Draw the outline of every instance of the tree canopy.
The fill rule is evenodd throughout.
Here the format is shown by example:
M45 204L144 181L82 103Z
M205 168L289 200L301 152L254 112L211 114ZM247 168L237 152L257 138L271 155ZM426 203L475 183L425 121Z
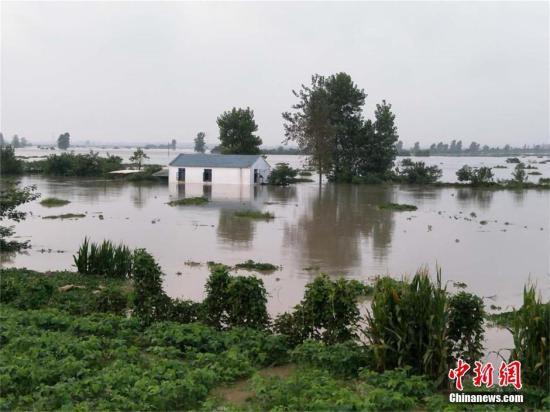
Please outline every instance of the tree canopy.
M200 153L204 153L206 149L205 144L205 136L206 136L204 132L198 132L197 135L194 140L194 151Z
M254 111L247 107L246 109L238 108L234 108L221 114L217 119L217 123L220 134L219 138L221 142L220 147L222 153L227 154L256 154L260 153L259 146L263 143L260 137L254 134L259 129L254 119Z
M137 149L129 159L129 160L137 166L138 170L141 170L142 166L143 163L145 159L149 159L149 157L141 148L137 148Z
M366 97L366 93L356 85L347 73L339 73L326 77L314 74L310 86L302 85L298 91L293 91L294 96L298 98L298 102L292 106L292 111L283 113L286 142L293 141L309 156L319 175L328 174L331 179L341 181L350 181L355 178L373 174L379 176L384 176L393 166L393 161L397 152L396 144L398 138L395 123L395 116L391 111L391 106L384 101L377 106L374 121L364 119L363 112Z
M64 150L68 149L70 146L70 134L67 132L62 134L58 137L57 142L58 148Z

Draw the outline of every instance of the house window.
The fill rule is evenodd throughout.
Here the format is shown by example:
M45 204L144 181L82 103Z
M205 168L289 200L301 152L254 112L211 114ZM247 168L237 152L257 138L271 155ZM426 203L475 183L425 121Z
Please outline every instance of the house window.
M177 175L177 180L181 182L184 182L185 180L185 168L178 168Z
M212 169L204 169L203 174L203 182L211 182L212 180Z

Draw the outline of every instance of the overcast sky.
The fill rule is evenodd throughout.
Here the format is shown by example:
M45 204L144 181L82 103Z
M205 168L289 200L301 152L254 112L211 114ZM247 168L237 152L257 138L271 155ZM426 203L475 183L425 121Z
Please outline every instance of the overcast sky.
M217 143L216 116L232 107L252 107L265 145L278 145L283 138L281 114L296 101L290 90L309 80L312 73L329 74L345 70L368 94L365 114L371 117L376 103L386 98L394 107L400 135L406 146L418 141L426 145L439 140L462 139L466 144L472 140L491 145L549 143L549 2L474 2L254 3L37 2L1 2L1 129L8 138L16 133L36 142L51 140L67 130L75 141L118 142L190 142L201 129L207 133L207 143Z

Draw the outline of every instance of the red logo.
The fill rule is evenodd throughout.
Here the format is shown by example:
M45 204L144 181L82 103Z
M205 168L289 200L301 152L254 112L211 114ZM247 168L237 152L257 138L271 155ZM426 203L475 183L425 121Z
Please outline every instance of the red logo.
M512 385L518 390L522 388L521 377L521 363L518 361L513 361L509 363L502 362L498 370L498 385L501 387ZM491 362L484 364L478 361L475 361L473 385L480 388L483 385L488 388L493 387L493 382L494 368ZM454 369L450 369L448 375L449 379L454 380L456 389L462 392L463 388L462 379L471 368L469 364L458 358L457 367Z

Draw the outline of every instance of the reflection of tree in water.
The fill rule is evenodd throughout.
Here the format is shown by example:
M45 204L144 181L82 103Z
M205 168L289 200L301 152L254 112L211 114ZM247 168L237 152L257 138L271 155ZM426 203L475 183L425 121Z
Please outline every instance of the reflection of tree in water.
M87 178L74 179L50 178L45 178L42 182L38 182L38 190L47 196L64 198L75 195L85 201L95 201L102 198L107 198L115 196L120 196L124 189L127 183L123 181L102 180Z
M295 185L289 186L267 186L268 192L269 201L282 202L286 203L287 202L295 200L297 196L297 189Z
M433 201L441 198L442 188L434 188L419 186L420 187L410 186L405 185L400 187L400 191L410 196L415 200L415 204L419 207L422 205L425 200Z
M377 205L393 200L393 188L351 185L334 185L330 184L324 186L312 197L304 215L300 217L297 225L285 228L285 238L302 256L305 262L312 262L319 261L331 267L344 269L358 264L360 260L360 245L361 237L372 239L373 252L376 258L382 259L386 256L391 240L394 224L392 212L378 210Z
M462 207L478 207L482 209L486 209L490 207L492 200L494 192L493 190L489 190L474 188L459 188L456 192L456 197Z
M248 246L253 239L255 230L254 223L251 219L237 218L234 217L235 209L220 209L217 231L218 237L230 243L241 244L244 246Z
M146 200L152 195L150 193L154 187L154 184L146 182L137 182L132 184L132 188L133 192L132 197L132 201L135 207L140 209L146 204Z

